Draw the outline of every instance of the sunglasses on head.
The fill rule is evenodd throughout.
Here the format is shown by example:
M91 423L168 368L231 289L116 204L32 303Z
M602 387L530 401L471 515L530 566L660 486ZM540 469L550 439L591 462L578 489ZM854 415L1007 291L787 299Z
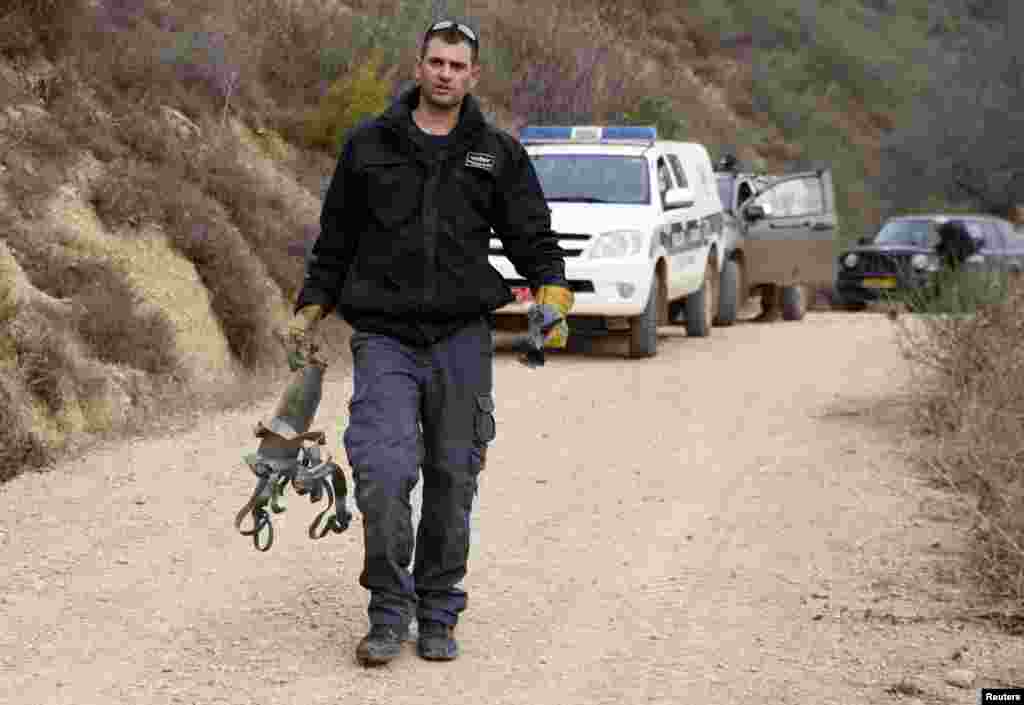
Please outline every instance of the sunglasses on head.
M429 28L427 32L427 36L439 32L454 28L471 41L474 45L478 45L478 39L476 34L471 28L464 24L449 20L443 20L436 23Z

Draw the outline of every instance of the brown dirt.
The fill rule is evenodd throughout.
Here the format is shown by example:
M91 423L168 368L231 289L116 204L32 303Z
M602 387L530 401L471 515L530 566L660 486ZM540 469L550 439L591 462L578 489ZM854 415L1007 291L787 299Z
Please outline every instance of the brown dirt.
M907 378L890 323L883 316L811 313L803 323L741 324L692 340L679 328L664 328L658 357L638 362L606 355L553 354L546 369L528 370L503 351L495 364L499 432L482 479L469 574L470 606L459 629L463 656L451 665L420 662L411 648L387 668L365 671L354 663L353 648L366 629L366 594L357 584L362 549L358 512L350 533L313 542L304 533L315 508L291 494L272 551L260 555L230 524L255 483L240 458L255 447L250 427L274 405L215 416L183 434L107 446L44 473L23 475L0 489L0 703L35 705L39 703L526 703L751 702L794 703L975 702L975 693L945 683L948 671L967 667L982 685L1024 684L1024 641L965 618L971 600L957 569L964 518L948 498L911 472L901 385ZM340 363L330 373L320 420L335 453L351 381Z

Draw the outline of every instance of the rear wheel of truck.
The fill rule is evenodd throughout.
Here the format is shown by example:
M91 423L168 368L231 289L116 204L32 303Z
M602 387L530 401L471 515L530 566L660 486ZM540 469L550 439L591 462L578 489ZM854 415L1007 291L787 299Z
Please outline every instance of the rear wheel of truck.
M692 337L705 337L710 335L712 325L717 306L717 269L710 258L705 269L704 281L700 289L687 297L685 306L687 334Z
M739 307L741 274L740 269L740 263L734 260L727 260L724 264L721 272L718 296L718 312L713 324L721 326L729 326L735 323L738 317Z
M652 280L648 301L642 313L630 320L630 340L629 357L634 358L651 357L655 355L657 350L657 327L659 315L659 311L663 308L661 279L656 274Z
M803 319L806 313L807 307L807 302L803 287L796 285L782 287L782 315L784 320L789 321L798 321Z

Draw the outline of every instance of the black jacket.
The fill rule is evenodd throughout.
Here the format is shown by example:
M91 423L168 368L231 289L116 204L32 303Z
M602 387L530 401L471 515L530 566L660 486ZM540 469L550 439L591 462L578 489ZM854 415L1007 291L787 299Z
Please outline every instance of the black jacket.
M486 122L476 100L467 95L448 151L435 156L410 118L420 96L416 87L401 95L385 113L353 130L346 142L324 200L320 234L311 251L295 310L312 303L338 310L355 329L386 334L412 345L429 345L514 300L511 290L487 260L492 229L501 240L506 254L520 275L533 285L565 284L563 252L550 228L550 212L529 157L519 142Z
M951 268L958 268L971 256L978 250L977 243L970 235L966 227L962 221L947 221L938 228L939 242L936 246L936 252L946 267Z

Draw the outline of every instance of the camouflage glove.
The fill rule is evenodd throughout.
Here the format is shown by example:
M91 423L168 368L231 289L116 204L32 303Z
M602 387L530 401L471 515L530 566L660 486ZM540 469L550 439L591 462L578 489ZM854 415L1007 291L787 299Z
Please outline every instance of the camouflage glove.
M303 307L296 313L289 322L285 332L285 336L289 350L289 365L293 370L303 366L306 355L310 346L310 339L324 313L323 305L312 304Z
M551 329L546 338L544 347L554 349L564 349L567 344L569 333L567 317L574 303L574 296L571 290L562 286L550 285L542 285L536 292L534 298L537 306L549 306L557 310L562 320Z

